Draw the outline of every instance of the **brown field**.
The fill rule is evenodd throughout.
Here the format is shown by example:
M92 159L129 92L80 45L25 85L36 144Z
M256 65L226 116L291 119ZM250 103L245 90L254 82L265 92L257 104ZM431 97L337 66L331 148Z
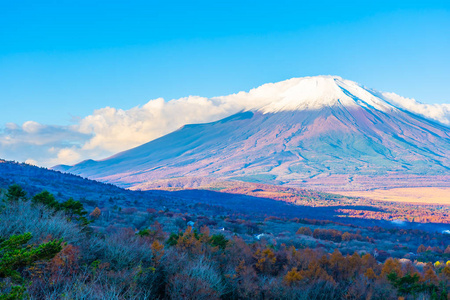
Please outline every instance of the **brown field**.
M362 197L369 198L376 200L401 202L435 204L450 205L450 187L419 187L415 188L403 188L383 189L379 189L368 191L348 191L336 192L336 193L348 196Z

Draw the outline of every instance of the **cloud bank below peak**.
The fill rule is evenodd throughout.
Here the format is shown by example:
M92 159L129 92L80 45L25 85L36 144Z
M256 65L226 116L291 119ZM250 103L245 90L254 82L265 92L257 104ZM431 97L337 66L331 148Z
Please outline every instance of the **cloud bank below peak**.
M424 104L417 101L415 99L402 97L394 93L385 92L381 94L387 99L387 100L401 108L405 109L409 111L422 116L429 119L434 120L446 125L450 125L450 104Z
M79 119L73 124L69 126L59 126L42 124L32 121L28 121L20 125L8 122L0 132L0 158L21 161L48 167L58 164L73 164L85 159L101 159L121 151L143 144L173 131L186 124L212 122L226 117L239 111L263 108L277 101L283 101L298 84L302 79L294 78L283 82L265 84L248 92L241 92L225 96L208 98L197 96L192 96L166 101L162 98L150 100L146 104L126 110L110 107L106 107L96 110L90 115ZM394 105L437 121L450 126L450 104L423 104L413 99L405 98L392 93L377 93ZM333 80L340 77L322 76L322 78ZM319 77L309 77L305 79L313 79Z

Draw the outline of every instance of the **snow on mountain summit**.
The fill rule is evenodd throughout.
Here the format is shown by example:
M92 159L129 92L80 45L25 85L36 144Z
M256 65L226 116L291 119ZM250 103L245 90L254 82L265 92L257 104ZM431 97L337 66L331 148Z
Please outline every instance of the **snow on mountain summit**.
M317 76L294 78L279 82L265 84L253 89L248 92L241 92L237 94L221 97L219 97L230 101L234 96L239 96L241 103L250 108L246 110L259 111L265 113L274 113L284 111L309 110L315 110L327 107L338 105L355 108L360 106L385 112L391 112L399 110L397 109L405 110L429 119L440 122L441 124L450 125L450 104L424 104L414 99L402 97L394 93L377 91L366 87L353 81L344 79L340 76L322 75Z
M346 106L351 106L355 105L354 101L348 96L344 92L340 87L339 83L343 82L341 78L334 77L317 76L319 77L301 78L297 78L292 80L295 84L279 94L280 99L269 104L260 109L264 112L272 112L307 109L317 109L326 106L331 106L335 105L339 102Z
M247 110L258 111L265 113L274 113L284 111L307 110L319 109L336 105L342 105L348 107L354 107L361 106L374 108L383 111L389 111L396 108L390 104L379 96L355 82L344 79L338 76L325 76L321 76L294 78L275 83L269 83L253 89L248 92L241 92L237 94L221 97L217 97L226 100L232 100L235 99L245 103Z

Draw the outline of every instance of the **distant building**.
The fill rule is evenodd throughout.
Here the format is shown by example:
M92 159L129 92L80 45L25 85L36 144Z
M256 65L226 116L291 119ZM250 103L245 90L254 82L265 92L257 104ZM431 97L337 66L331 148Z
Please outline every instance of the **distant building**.
M259 240L263 237L267 235L263 233L260 234L256 235L253 236L258 240Z

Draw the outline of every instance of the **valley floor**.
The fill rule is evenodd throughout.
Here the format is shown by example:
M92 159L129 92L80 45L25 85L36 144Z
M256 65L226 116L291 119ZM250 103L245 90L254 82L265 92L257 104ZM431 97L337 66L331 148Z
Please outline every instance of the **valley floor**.
M450 205L450 187L416 187L412 188L404 188L382 189L377 189L369 191L341 191L336 193L347 196L368 198L380 201L389 201L411 203L436 204L443 205Z

